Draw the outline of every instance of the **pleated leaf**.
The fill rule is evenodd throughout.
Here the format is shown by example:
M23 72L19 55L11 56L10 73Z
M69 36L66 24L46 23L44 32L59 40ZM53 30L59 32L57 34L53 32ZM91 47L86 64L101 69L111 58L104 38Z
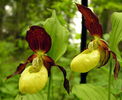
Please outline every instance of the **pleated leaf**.
M72 93L80 100L108 100L108 93L107 89L104 88L99 86L95 86L91 84L83 84L79 85L75 85L72 90ZM112 94L111 96L111 100L116 100L114 96Z
M56 12L54 10L52 13L52 17L47 19L44 23L44 27L45 29L51 37L52 41L52 46L49 52L48 51L48 56L52 57L56 62L65 52L67 48L68 43L68 39L69 33L67 29L63 26L61 24L58 20L56 16Z
M16 100L46 100L47 99L46 95L47 96L46 94L42 94L42 95L39 93L35 93L37 94L24 94L26 95L18 94L15 99Z
M122 59L118 46L121 40L122 43L122 13L116 12L114 13L113 14L111 18L112 26L112 31L110 33L110 46L111 50L115 52L120 63L121 65L122 63Z

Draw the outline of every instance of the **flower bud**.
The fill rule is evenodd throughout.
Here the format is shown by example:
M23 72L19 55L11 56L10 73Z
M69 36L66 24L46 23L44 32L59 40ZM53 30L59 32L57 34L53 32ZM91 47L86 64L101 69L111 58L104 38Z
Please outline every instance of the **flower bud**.
M32 69L35 67L32 66L30 66L23 71L19 80L19 88L20 92L25 93L35 93L42 89L43 89L46 84L48 80L48 74L47 70L44 66L40 67L40 70L35 72L36 71L32 71Z
M87 49L85 50L74 58L71 63L71 67L70 65L72 71L79 72L83 72L81 73L87 72L97 66L100 60L100 53L98 49L94 50L90 51L92 50Z

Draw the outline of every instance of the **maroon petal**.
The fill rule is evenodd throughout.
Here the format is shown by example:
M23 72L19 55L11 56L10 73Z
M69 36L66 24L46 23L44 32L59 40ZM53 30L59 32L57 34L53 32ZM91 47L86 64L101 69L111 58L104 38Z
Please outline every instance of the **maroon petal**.
M115 58L115 63L114 72L114 76L116 80L118 78L118 74L120 69L120 65L117 59L116 54L112 51L110 51L113 57L114 60Z
M51 71L51 67L54 66L55 66L55 62L54 61L51 57L47 56L44 56L42 57L44 65L47 69L48 70L48 74L50 77Z
M44 52L45 53L49 51L51 47L51 39L47 32L46 32L44 28L37 26L31 26L30 30L28 31L27 32L26 39L28 42L31 49L35 52L39 51L39 50Z
M101 52L100 57L100 61L99 68L107 64L110 58L110 51L102 49Z
M105 56L104 61L102 66L103 66L108 63L108 62L110 58L110 51L106 50L105 51Z
M109 46L108 45L105 41L101 39L100 41L99 39L99 45L105 50L109 50Z
M82 5L78 4L76 4L78 9L83 15L85 19L85 23L86 27L89 31L91 35L95 36L102 37L102 33L103 33L101 24L99 24L99 21L97 16L88 8Z
M58 65L57 66L62 72L64 76L64 84L63 82L64 87L69 95L70 91L69 80L66 78L67 74L64 68Z
M100 62L99 67L101 67L105 65L106 63L107 65L107 63L110 58L110 51L108 46L106 42L102 40L99 40L99 44L100 56Z
M120 69L120 65L118 61L115 53L109 49L109 48L106 42L102 40L99 40L99 47L101 51L101 58L102 58L100 62L100 66L104 66L108 61L110 57L110 54L112 54L113 58L115 61L114 74L115 80L118 76L118 74Z
M7 79L8 79L14 76L14 75L22 73L28 63L32 62L32 61L36 56L37 55L32 55L25 61L27 62L23 63L19 64L19 65L14 73L8 76L7 75Z
M66 72L64 68L56 64L55 63L53 59L51 57L47 56L43 56L42 59L43 57L43 62L48 71L48 75L52 74L51 73L51 70L52 66L56 66L63 72L64 78L64 87L69 94L70 91L68 78L67 80L66 76L67 76Z

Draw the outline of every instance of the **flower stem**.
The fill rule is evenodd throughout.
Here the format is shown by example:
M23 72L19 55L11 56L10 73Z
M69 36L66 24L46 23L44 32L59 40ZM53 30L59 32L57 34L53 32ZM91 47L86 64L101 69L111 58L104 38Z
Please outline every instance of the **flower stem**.
M85 24L85 20L83 16L82 19L82 25L81 38L80 50L81 52L86 49L87 33L87 30ZM80 83L86 83L86 78L88 73L81 73L80 76ZM88 5L88 0L81 0L81 4L87 7Z
M47 100L51 100L50 97L51 99L51 94L50 96L51 92L51 83L52 77L50 73L49 80L48 89L48 93Z
M110 65L109 74L108 87L108 100L111 100L111 81L112 69L112 60L110 58Z

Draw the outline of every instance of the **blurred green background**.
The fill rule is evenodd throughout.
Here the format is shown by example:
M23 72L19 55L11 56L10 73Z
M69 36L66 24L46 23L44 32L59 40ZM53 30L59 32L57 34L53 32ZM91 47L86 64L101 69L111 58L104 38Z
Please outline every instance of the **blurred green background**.
M32 51L30 50L25 38L27 27L33 25L39 25L44 22L47 18L51 17L51 9L55 10L59 21L64 27L68 29L69 33L69 39L67 49L65 53L57 62L59 64L63 66L66 70L68 74L68 78L70 81L71 88L72 87L77 84L79 84L80 80L79 73L77 73L71 72L70 67L70 63L73 57L80 53L80 33L78 33L76 29L71 25L75 25L74 19L76 16L77 10L75 5L74 2L76 2L80 3L80 0L79 1L71 0L0 0L0 100L14 100L16 97L16 100L21 100L19 96L20 96L24 98L23 100L46 100L47 93L47 89L48 83L47 85L43 90L36 94L32 95L23 95L19 94L18 85L18 83L19 75L15 76L8 80L5 80L5 77L15 71L16 67L22 62L30 55L32 54ZM122 0L90 0L89 5L97 15L98 16L103 27L104 34L103 37L106 41L110 42L112 41L109 41L110 34L107 34L110 32L111 28L111 23L110 18L113 12L122 12ZM53 79L52 86L51 95L53 99L51 100L79 100L78 96L72 93L69 96L66 92L63 87L63 76L61 72L57 73L58 69L54 68L52 69ZM88 84L89 83L93 84L107 88L108 86L108 63L106 66L99 69L94 69L90 71L87 77ZM120 100L122 99L122 77L120 77L122 74L122 70L120 70L119 79L115 81L113 77L112 78L112 92L117 98L121 98ZM122 55L122 42L121 40L118 44L119 51L120 51ZM91 41L91 37L88 33L88 38L87 42Z

